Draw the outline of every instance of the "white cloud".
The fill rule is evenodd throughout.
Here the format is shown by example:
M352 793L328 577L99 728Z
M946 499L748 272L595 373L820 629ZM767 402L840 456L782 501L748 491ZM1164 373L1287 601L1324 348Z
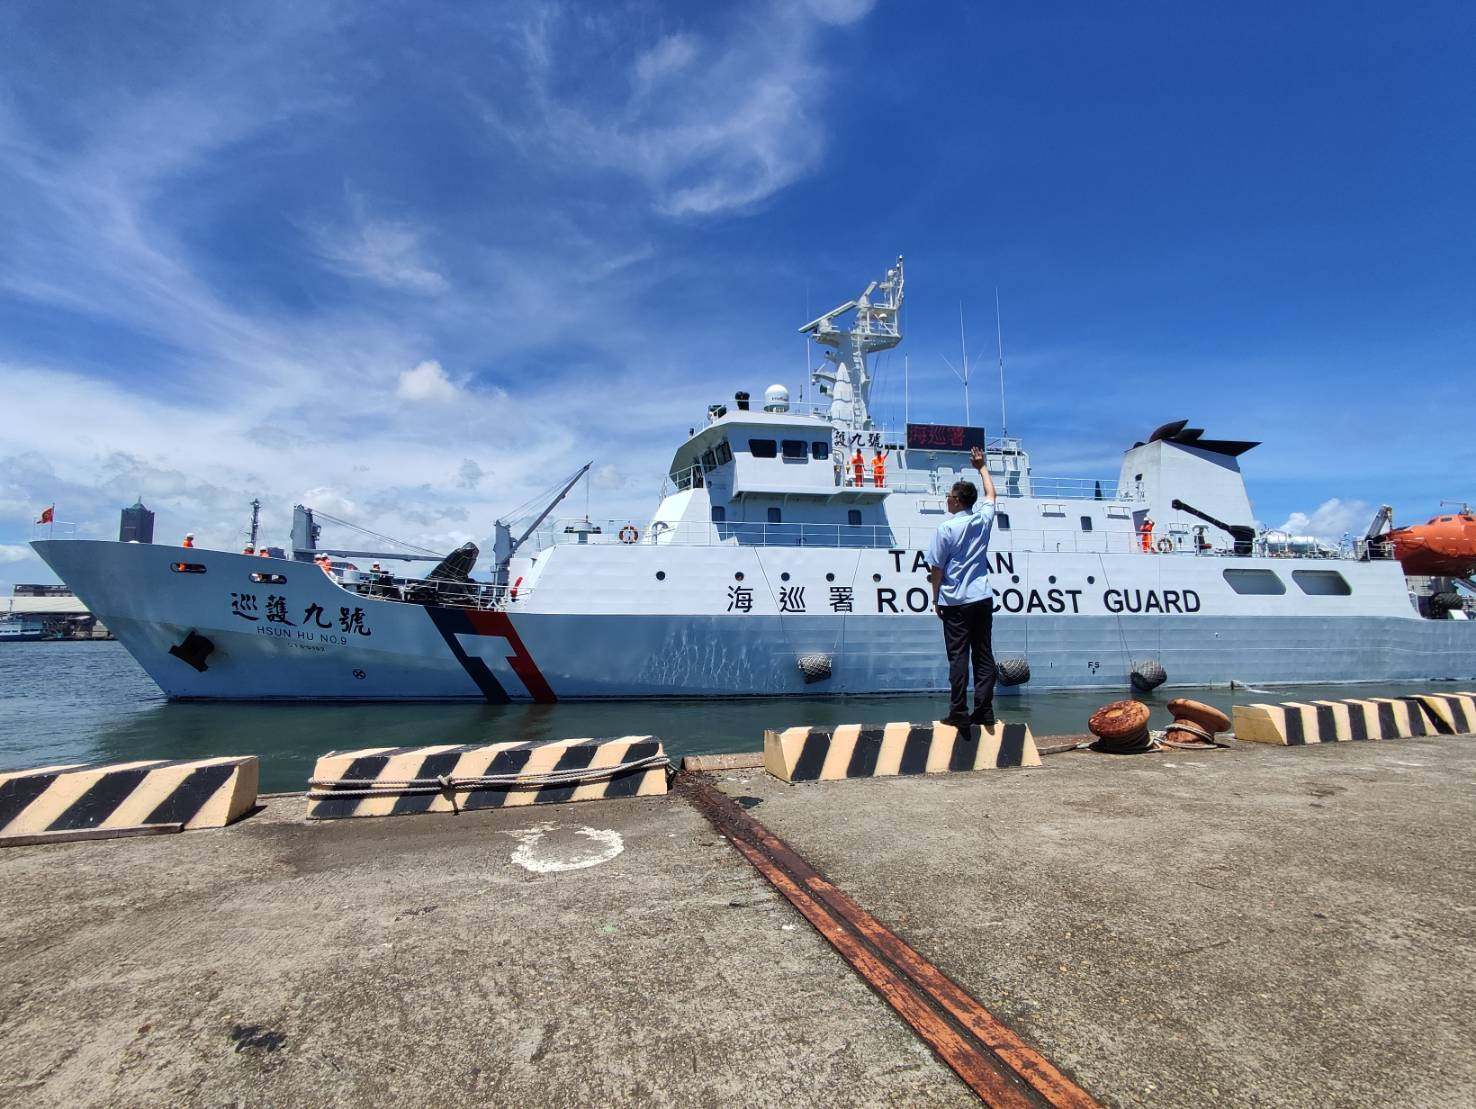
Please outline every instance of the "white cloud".
M32 550L27 546L16 544L0 544L0 564L10 564L25 561L34 557Z
M457 471L457 483L459 487L470 490L475 489L487 472L474 460L469 458L463 460Z
M630 51L628 22L613 18L603 23L538 6L521 29L530 95L525 98L488 97L481 103L488 123L522 150L576 171L614 170L644 182L659 213L679 219L746 211L815 170L823 157L830 71L821 39L825 28L857 22L871 10L870 0L815 0L803 5L776 3L738 10L706 36L688 32L667 35L636 54L628 72L629 96L581 83L571 92L567 70L580 64L574 50L598 57L601 64Z
M370 280L387 287L422 294L439 294L448 291L450 282L427 261L422 243L424 233L408 221L373 219L364 214L362 200L351 202L354 219L350 226L333 229L321 226L312 229L311 237L319 254L332 268L346 275Z
M836 25L843 25L856 22L868 15L875 5L875 0L805 0L805 5L817 18L826 23Z
M594 469L592 473L592 480L595 488L603 490L613 490L625 487L627 483L627 477L613 464L605 464Z
M676 34L665 37L655 46L638 57L634 66L634 74L638 89L647 90L664 79L678 74L687 69L697 56L697 40L690 35Z
M402 399L414 402L448 403L457 399L460 390L452 383L438 361L425 360L399 376L396 394Z
M1295 535L1310 535L1323 540L1338 540L1345 532L1360 535L1365 531L1373 516L1373 507L1364 501L1332 498L1319 505L1311 514L1298 511L1291 513L1279 529Z

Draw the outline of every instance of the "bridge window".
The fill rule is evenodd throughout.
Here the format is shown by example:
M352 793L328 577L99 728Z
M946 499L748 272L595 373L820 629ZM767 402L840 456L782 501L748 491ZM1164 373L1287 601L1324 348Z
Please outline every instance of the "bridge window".
M711 521L720 523L725 521L725 506L715 505L711 507Z
M1353 590L1341 573L1331 570L1299 570L1291 572L1294 581L1305 594L1316 596L1349 596Z
M714 451L708 450L702 456L702 465L709 471L715 469L717 465L716 457Z
M1274 571L1267 569L1226 569L1222 572L1226 581L1236 593L1244 595L1278 596L1286 594L1286 585Z
M860 509L850 509L848 512L848 524L852 526L860 526L862 523L862 514Z
M816 441L811 444L812 457L818 461L824 461L829 457L830 449L830 443L823 441Z
M769 507L767 510L767 522L776 524L782 522L782 515L780 507Z
M756 458L773 458L777 456L777 445L774 439L750 439L748 442L751 455Z
M726 438L717 444L716 451L717 464L720 466L728 463L732 461L732 451Z
M783 440L782 445L782 451L784 459L799 460L806 460L808 456L808 448L806 442L799 440Z
M1080 524L1082 532L1091 532L1093 529L1093 517L1086 515L1080 516Z

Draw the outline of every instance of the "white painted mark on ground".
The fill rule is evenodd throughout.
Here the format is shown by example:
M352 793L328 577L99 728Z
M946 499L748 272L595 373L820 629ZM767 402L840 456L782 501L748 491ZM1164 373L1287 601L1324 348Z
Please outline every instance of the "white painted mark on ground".
M548 874L589 868L607 862L624 851L623 837L614 829L597 829L586 826L570 830L564 835L553 836L561 830L559 824L548 822L506 833L519 841L519 845L512 853L510 861L534 873Z

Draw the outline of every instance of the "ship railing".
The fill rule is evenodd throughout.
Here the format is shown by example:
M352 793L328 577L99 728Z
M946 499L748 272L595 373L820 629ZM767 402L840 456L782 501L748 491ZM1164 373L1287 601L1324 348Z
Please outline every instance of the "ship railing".
M1084 478L1035 477L1016 470L990 471L1001 498L1031 497L1046 500L1138 502L1144 500L1140 489L1125 487L1120 490L1116 481ZM968 479L973 472L965 467L959 470L911 470L891 467L884 471L881 487L896 493L945 496L953 483L961 478ZM713 469L699 464L670 473L659 491L662 498L677 492L706 487ZM840 489L878 489L869 459L863 467L861 481L856 481L854 468L847 462L835 470L834 487Z
M558 520L535 533L523 547L530 553L563 545L785 547L926 550L936 532L936 524L913 526L859 525L836 523L793 523L756 521L670 522L658 520L649 526L631 519L594 520L579 518ZM1156 531L1147 552L1143 551L1141 538L1136 532L1004 527L997 521L990 548L997 551L1090 554L1136 554L1152 557L1230 556L1227 541L1199 546L1194 534L1186 530ZM1260 556L1348 559L1357 557L1351 549L1321 549L1300 553L1267 550L1258 546L1255 553ZM1159 549L1165 539L1168 550Z
M504 603L508 591L506 587L479 581L458 582L439 579L406 577L391 574L348 569L335 569L334 577L345 590L370 598L419 604L432 604L446 607L480 609L496 609Z

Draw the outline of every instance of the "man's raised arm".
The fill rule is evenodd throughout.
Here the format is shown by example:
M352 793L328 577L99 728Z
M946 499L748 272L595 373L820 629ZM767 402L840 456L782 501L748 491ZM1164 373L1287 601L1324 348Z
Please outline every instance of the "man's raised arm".
M971 449L970 462L979 473L983 484L984 499L991 503L997 501L997 492L991 476L987 469L985 451L978 447Z

